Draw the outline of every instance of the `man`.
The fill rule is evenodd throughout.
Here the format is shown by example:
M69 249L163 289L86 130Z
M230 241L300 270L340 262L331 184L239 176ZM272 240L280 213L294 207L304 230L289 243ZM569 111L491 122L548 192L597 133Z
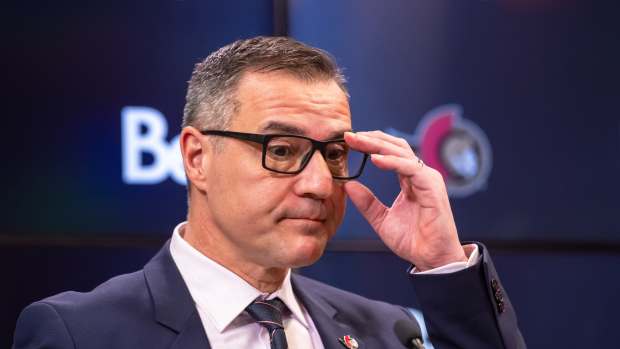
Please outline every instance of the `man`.
M422 163L405 141L378 131L353 133L345 80L327 53L287 38L257 38L235 42L218 50L196 66L189 85L180 142L188 185L189 204L188 221L177 226L169 243L141 271L112 279L88 293L67 292L35 303L25 309L18 320L14 348L357 348L402 348L393 330L397 320L414 321L403 308L366 299L291 273L291 269L309 265L318 260L343 218L347 195L392 252L413 264L412 277L436 348L524 348L512 306L502 290L488 255L480 244L460 245L442 175ZM390 207L383 206L368 188L353 179L360 174L367 157L379 168L397 173L402 191Z

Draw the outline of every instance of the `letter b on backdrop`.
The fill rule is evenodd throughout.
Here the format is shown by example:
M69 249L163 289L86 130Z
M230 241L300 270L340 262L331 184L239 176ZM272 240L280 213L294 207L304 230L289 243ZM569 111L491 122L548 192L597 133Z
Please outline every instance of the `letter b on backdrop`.
M185 185L186 181L182 164L182 159L179 147L179 136L174 137L168 144L166 140L168 129L167 121L162 113L152 108L130 106L122 109L121 114L122 142L122 155L123 181L128 184L135 184L150 185L159 183L170 177L179 184ZM153 161L146 161L148 155Z

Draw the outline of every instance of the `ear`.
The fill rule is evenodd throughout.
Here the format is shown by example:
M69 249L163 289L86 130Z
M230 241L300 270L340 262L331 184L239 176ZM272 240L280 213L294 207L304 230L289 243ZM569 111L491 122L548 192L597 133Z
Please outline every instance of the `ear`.
M191 126L187 126L182 129L179 141L181 153L183 158L183 163L186 175L188 179L195 188L202 192L206 192L207 182L206 167L212 153L211 143L204 141L203 135L195 128Z

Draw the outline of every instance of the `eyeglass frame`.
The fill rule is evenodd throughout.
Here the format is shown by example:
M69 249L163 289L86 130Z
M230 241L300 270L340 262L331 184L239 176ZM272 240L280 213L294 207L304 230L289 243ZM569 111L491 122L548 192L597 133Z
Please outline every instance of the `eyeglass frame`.
M262 166L267 170L278 173L295 175L301 173L306 167L314 155L315 151L318 150L325 160L325 153L327 145L331 143L335 143L344 142L344 139L338 139L322 141L316 140L305 136L286 134L259 134L230 131L205 129L200 131L202 135L211 135L227 137L254 142L262 145ZM276 138L277 137L289 137L305 139L310 141L312 145L311 151L309 152L310 156L303 160L298 170L291 172L280 171L267 167L266 162L267 145L271 139ZM361 152L364 156L362 162L356 175L347 177L337 176L332 175L332 179L343 180L348 180L355 179L361 176L369 155L369 154Z

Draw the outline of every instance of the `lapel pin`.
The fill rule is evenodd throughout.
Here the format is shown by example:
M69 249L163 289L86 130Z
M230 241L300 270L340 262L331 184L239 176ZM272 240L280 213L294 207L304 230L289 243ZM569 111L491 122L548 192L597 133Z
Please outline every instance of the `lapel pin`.
M349 349L358 349L359 347L359 345L356 339L349 335L346 335L338 339L338 341L345 347Z

